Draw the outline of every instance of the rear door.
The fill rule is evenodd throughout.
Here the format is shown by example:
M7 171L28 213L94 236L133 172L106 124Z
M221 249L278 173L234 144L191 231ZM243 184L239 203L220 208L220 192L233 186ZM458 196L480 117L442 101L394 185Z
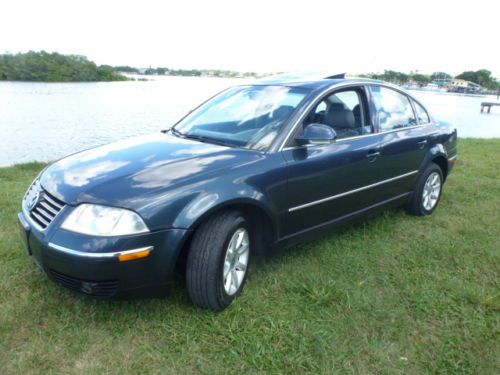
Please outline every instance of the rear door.
M288 209L286 229L284 235L292 234L330 221L366 207L377 199L364 189L379 180L378 171L380 167L378 155L379 141L378 135L373 133L373 128L368 111L365 87L357 86L327 94L316 103L313 108L298 125L296 135L309 123L322 123L332 127L336 131L338 138L336 142L324 145L297 146L293 141L284 148L282 152L287 163L288 177Z
M370 89L372 109L375 115L374 121L380 136L380 159L383 166L379 171L380 180L389 181L376 189L377 194L387 199L411 191L428 148L430 127L423 125L417 120L411 98L402 92L388 87L377 85L369 85Z

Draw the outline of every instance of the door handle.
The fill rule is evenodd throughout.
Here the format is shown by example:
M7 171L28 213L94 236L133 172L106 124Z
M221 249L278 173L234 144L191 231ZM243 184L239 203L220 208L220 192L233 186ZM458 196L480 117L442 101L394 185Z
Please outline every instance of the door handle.
M369 152L366 156L368 158L369 162L371 162L375 161L375 160L380 154L380 152L376 151L371 151L373 152Z
M424 140L420 141L417 143L420 149L422 149L426 146L427 142L427 140Z

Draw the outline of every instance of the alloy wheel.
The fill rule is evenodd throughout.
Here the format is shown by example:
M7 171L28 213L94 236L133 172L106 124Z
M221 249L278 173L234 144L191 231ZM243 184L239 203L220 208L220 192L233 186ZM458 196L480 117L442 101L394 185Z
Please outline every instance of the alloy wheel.
M432 172L428 177L424 185L422 197L422 202L423 206L427 211L431 211L436 205L438 201L441 190L441 180L440 175L436 172Z
M250 247L248 230L240 228L233 233L226 252L223 270L223 282L225 291L229 296L234 295L239 290L240 286L244 279L248 267L249 253Z

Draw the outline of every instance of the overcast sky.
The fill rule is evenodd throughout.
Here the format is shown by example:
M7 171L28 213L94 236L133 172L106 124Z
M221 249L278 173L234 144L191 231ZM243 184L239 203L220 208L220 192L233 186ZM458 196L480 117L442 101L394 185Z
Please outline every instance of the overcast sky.
M500 1L477 0L473 1L396 1L316 0L288 1L257 0L153 1L68 0L64 1L42 0L3 0L0 6L0 52L22 52L30 50L43 50L85 55L99 64L185 68L215 68L264 72L325 70L335 72L346 71L351 73L376 72L391 69L403 71L417 70L421 72L445 71L456 74L464 70L488 69L500 78L499 19Z

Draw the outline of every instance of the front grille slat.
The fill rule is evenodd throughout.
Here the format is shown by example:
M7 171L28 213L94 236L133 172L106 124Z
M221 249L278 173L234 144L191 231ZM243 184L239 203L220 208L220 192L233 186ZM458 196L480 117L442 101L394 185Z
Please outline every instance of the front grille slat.
M61 209L57 210L51 207L47 202L41 200L40 205L44 209L48 211L55 217L58 213L60 210Z
M42 215L49 222L53 220L55 215L53 215L48 212L39 205L40 206L35 207L33 211L36 211L37 213Z
M48 195L45 195L44 197L47 202L55 207L56 209L61 210L64 205L63 203L56 202L55 198L52 197Z
M32 218L33 218L40 224L45 228L46 227L51 223L45 219L41 215L34 211L31 212Z
M38 179L29 188L25 196L25 202L27 205L30 198L36 199L35 194L39 194L38 200L34 206L29 209L25 206L26 210L33 222L43 230L47 228L65 206L65 203L56 198L43 189Z

